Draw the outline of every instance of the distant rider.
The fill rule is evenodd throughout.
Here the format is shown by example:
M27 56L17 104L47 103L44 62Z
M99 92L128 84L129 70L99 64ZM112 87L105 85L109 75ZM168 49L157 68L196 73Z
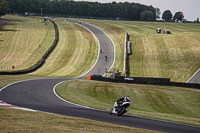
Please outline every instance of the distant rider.
M107 54L105 54L105 61L107 61L108 57L107 59Z

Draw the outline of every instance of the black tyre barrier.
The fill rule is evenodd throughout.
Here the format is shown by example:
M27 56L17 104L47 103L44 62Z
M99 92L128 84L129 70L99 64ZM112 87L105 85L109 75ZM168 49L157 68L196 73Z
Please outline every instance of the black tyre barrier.
M200 84L195 83L191 83L175 82L170 82L170 79L166 78L155 78L149 77L151 78L145 77L126 77L116 76L116 78L114 79L103 77L100 75L92 75L91 78L91 80L95 80L109 82L123 83L140 84L153 85L170 86L180 87L193 88L200 89Z
M59 40L59 34L57 26L54 21L50 20L50 22L52 22L54 26L55 32L55 38L53 43L50 48L49 48L38 62L32 66L26 69L21 70L9 71L4 71L0 72L0 75L17 75L30 73L37 70L38 68L42 67L42 66L45 62L45 61L54 49L56 46Z

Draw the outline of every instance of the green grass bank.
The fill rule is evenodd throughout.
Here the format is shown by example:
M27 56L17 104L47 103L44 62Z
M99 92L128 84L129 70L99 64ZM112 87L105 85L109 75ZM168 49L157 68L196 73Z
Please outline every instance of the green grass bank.
M16 70L20 70L28 68L36 63L40 59L53 43L55 34L53 25L50 21L46 27L45 23L41 22L40 23L40 18L25 17L5 15L7 16L4 17L11 19L11 21L9 21L0 26L1 31L0 32L1 41L0 42L0 71L12 71L12 66L14 66Z
M37 75L63 77L77 77L89 71L96 61L98 53L98 50L99 46L95 37L88 30L83 27L73 23L59 20L54 20L58 27L59 33L59 41L56 48L54 50L48 58L42 68L30 74L31 75Z

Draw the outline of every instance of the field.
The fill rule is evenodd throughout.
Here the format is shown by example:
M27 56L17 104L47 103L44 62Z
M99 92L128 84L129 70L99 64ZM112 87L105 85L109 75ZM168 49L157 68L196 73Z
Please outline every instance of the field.
M180 82L186 82L200 67L200 37L199 39L200 31L200 24L169 23L161 22L148 22L126 21L100 20L86 19L77 19L80 21L86 22L96 26L104 30L108 35L114 42L116 50L116 64L115 68L123 72L123 59L125 34L128 33L130 36L130 41L132 44L132 54L129 58L130 76L141 77L150 77L169 78L173 81ZM162 28L165 27L173 34L156 34L156 28Z
M46 61L46 62L42 68L37 71L30 74L31 75L38 75L64 77L76 77L81 75L85 73L93 66L96 61L98 52L98 44L96 39L95 38L89 31L82 27L78 25L68 22L63 21L55 20L56 25L57 24L59 31L59 41L57 46L54 50L54 52L50 55Z
M13 20L3 24L0 28L1 28L0 35L1 39L0 46L0 71L11 71L13 66L17 69L24 69L29 67L35 64L44 54L51 45L54 40L53 36L55 35L53 25L52 23L48 23L48 27L47 25L46 27L44 23L40 23L40 19L32 18L27 18L15 16L5 16Z
M124 39L125 33L129 32L132 45L132 54L130 57L130 76L145 76L167 78L171 78L172 81L177 81L186 82L200 66L200 43L199 32L200 25L196 24L164 23L127 21L97 20L75 19L95 25L104 30L111 38L115 44L116 52L115 68L122 72L123 66ZM200 116L198 113L200 109L200 99L199 90L195 89L156 86L117 84L82 80L66 81L58 86L57 91L60 95L68 100L67 95L76 99L77 103L99 109L108 110L113 106L114 101L118 98L128 94L131 98L132 103L129 113L134 115L165 120L183 123L200 126ZM13 76L5 76L0 75L0 88L16 81L39 78L62 77L76 77L81 75L88 71L94 63L96 59L98 50L97 40L89 31L82 27L72 23L63 21L55 20L59 30L59 43L47 60L43 67L32 73L23 75ZM13 20L0 26L0 71L12 71L11 66L15 66L15 69L22 69L27 68L38 60L49 47L52 43L54 39L54 32L53 25L49 22L47 26L39 22L39 19L34 18L26 18L15 16L5 16ZM59 131L57 132L75 131L91 132L95 131L110 132L122 127L110 125L108 127L106 123L97 123L91 126L91 122L84 119L75 118L53 115L36 112L31 112L9 109L0 107L0 117L1 121L0 126L4 127L4 132L11 128L10 133L16 129L11 125L16 125L18 130L27 132L32 130L52 132ZM173 33L169 35L156 34L156 28L165 26ZM152 132L146 130L130 128L126 128L127 132ZM45 127L46 123L50 123L48 129ZM74 122L75 127L69 125ZM24 125L29 127L26 131ZM7 122L6 126L2 124ZM79 96L82 98L80 102ZM99 103L97 107L95 103Z

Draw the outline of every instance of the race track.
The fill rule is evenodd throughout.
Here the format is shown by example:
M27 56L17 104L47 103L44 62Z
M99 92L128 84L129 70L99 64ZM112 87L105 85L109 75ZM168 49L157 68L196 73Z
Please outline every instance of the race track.
M115 115L109 115L108 112L87 108L70 103L62 100L55 95L54 90L55 85L64 81L72 79L59 78L61 79L41 79L31 80L19 82L12 84L0 89L0 100L13 105L32 109L57 114L85 118L100 121L112 123L127 126L147 129L166 132L183 133L200 133L200 127L197 127L179 124L168 122L151 119L127 115L124 115L120 117ZM97 38L99 41L100 49L102 49L104 53L99 53L98 59L96 63L92 69L85 75L78 78L84 78L88 75L97 74L99 69L99 74L105 74L105 68L109 68L113 65L114 57L114 46L111 40L99 29L84 23L80 24L89 29ZM107 54L108 58L108 61L105 61L104 54ZM81 23L73 21L76 23Z

